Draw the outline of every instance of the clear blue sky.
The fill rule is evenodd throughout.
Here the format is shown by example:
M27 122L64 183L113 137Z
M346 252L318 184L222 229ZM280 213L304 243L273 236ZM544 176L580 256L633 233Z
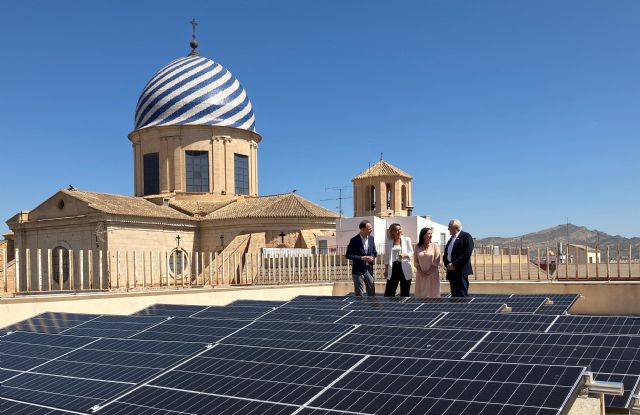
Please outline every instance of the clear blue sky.
M384 154L384 159L413 175L415 214L429 214L440 223L457 216L474 236L511 236L569 222L624 236L640 236L640 0L626 0L360 1L53 1L3 1L0 7L0 134L2 157L0 232L8 229L3 222L22 209L31 209L67 184L89 191L133 194L132 149L126 135L132 130L135 104L143 85L162 65L189 52L192 17L198 20L199 53L225 65L240 81L253 101L257 130L264 137L259 150L260 195L296 190L306 198L337 211L335 202L319 202L338 195L324 187L347 186L351 195L351 178ZM345 201L347 215L352 215L352 199Z

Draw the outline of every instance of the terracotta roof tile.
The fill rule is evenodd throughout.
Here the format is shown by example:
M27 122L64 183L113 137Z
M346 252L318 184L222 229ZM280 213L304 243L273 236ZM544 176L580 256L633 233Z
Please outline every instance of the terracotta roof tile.
M240 199L221 208L207 215L204 219L224 219L247 218L282 218L286 217L297 218L325 218L336 219L340 217L338 214L313 203L308 200L293 193L287 193L287 194L257 197L249 197Z
M205 216L227 205L236 201L236 199L230 199L222 201L205 201L183 200L176 200L174 199L169 202L170 207L191 216Z
M383 160L381 160L368 168L366 169L355 177L354 180L359 179L363 179L371 177L390 176L399 176L411 179L413 177L407 173L388 163Z
M111 214L129 216L149 217L173 219L186 220L193 220L192 218L167 206L159 206L143 198L120 195L72 190L65 190L61 191L70 196L86 203L92 208L101 212Z

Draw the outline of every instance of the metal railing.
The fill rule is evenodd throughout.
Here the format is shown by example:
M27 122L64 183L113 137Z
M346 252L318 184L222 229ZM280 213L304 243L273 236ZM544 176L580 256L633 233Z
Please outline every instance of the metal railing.
M107 291L154 290L229 286L297 284L351 280L351 262L342 254L312 254L292 256L266 257L259 253L227 254L213 252L159 251L123 251L47 249L15 249L14 258L10 263L4 260L7 256L6 250L0 250L0 294L7 295L30 293ZM592 263L588 263L588 251L584 262L563 260L550 249L509 248L502 250L477 248L471 260L475 273L469 278L480 281L529 280L640 280L640 262L629 247L624 258L620 249L614 252L607 246L605 259L596 254ZM374 264L375 279L384 280L383 255L378 255ZM441 265L440 274L444 281L445 271Z

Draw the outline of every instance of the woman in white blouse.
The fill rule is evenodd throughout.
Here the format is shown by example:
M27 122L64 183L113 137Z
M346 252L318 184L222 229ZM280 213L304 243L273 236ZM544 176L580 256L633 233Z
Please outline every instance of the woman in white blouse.
M390 297L394 297L399 283L400 285L400 295L407 298L410 294L411 281L413 277L413 272L411 262L413 258L413 248L410 238L403 236L400 224L394 223L389 227L384 258L385 270L383 275L387 278L387 282L384 295Z
M431 228L423 228L420 233L414 256L414 262L416 269L416 273L415 296L426 298L440 298L440 285L439 268L441 260L441 252L438 244L432 241L433 232Z

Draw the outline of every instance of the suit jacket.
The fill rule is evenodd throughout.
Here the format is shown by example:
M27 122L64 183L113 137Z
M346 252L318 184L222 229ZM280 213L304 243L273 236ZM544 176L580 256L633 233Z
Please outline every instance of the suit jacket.
M445 267L452 262L456 270L452 271L447 270L447 278L449 278L450 274L465 275L473 274L473 271L471 263L471 257L474 247L473 237L468 233L461 230L453 246L451 256L451 261L448 260L447 252L452 238L450 238L445 247L443 254Z
M371 256L376 257L377 253L373 236L369 235L368 238L368 248L365 252L362 237L358 234L351 239L348 245L346 253L346 258L352 261L352 274L362 274L368 270L373 276L373 264L367 263L360 258L363 256Z
M412 262L414 253L412 243L410 238L405 236L401 236L401 252L409 255L409 258L402 259L401 264L402 269L406 280L411 280L413 276ZM384 264L389 266L387 278L390 281L392 273L392 268L391 253L393 245L393 240L389 239L386 242L384 260Z

